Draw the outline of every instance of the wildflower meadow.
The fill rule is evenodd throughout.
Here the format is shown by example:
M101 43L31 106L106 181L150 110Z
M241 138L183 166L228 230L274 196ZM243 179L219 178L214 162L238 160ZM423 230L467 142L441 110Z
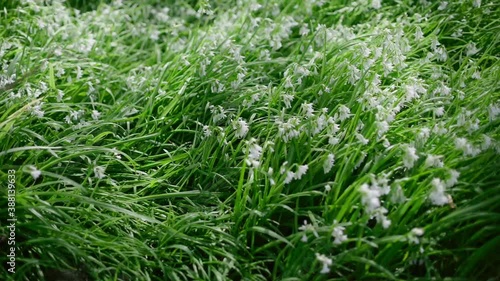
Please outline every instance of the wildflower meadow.
M500 280L500 2L492 0L109 0L0 0L0 280L50 281L245 280L315 281L320 280Z

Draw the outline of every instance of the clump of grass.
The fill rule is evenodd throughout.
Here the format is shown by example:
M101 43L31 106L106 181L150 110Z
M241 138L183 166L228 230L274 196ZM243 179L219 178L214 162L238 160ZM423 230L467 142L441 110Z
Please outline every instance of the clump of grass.
M499 135L500 97L498 43L500 38L498 4L486 1L435 2L347 1L188 1L90 2L75 6L73 2L24 0L15 5L1 3L0 81L0 178L7 183L8 170L16 170L16 273L1 270L2 279L27 280L411 280L451 279L493 280L498 275L496 250L500 245ZM0 248L7 249L8 228L2 226ZM7 225L8 210L2 207L1 226ZM7 188L0 199L1 206L8 206Z

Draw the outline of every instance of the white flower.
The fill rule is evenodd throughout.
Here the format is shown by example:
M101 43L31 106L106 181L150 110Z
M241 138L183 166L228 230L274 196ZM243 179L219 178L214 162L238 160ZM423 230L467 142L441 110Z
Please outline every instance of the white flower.
M456 138L454 142L456 149L461 150L463 151L464 155L468 155L473 156L477 155L480 151L480 149L476 148L471 144L470 144L466 138Z
M96 110L92 110L91 116L93 120L98 120L101 114L100 112Z
M438 10L445 10L447 8L448 2L444 1L445 2L441 2L438 8Z
M406 146L405 150L405 154L403 159L403 163L405 167L409 169L413 167L415 162L416 161L420 158L419 157L416 153L416 149L414 147L410 146Z
M312 104L313 103L309 103L305 102L301 105L302 112L306 117L307 118L312 117L314 114L314 110Z
M373 214L377 221L381 223L383 228L386 229L391 225L391 221L384 215L388 212L386 208L382 207L380 207L375 210L374 210Z
M284 181L285 184L289 184L295 177L295 173L291 171L287 171L286 173L286 177Z
M479 50L474 42L469 42L466 46L466 55L468 56L472 56L476 54L480 51L480 48Z
M208 125L204 125L203 128L203 132L204 136L202 137L206 138L211 136L212 134L212 132L209 126Z
M286 122L285 122L279 119L274 122L278 125L278 137L280 137L286 142L287 142L292 139L298 137L300 133L298 129L299 129L300 121L297 117L292 117Z
M305 243L306 242L308 241L307 234L308 231L314 232L312 233L318 238L319 236L314 226L310 224L308 224L307 220L304 220L304 222L302 226L300 227L299 228L300 231L303 231L303 235L301 239L301 241Z
M335 155L330 153L325 160L323 164L324 174L329 173L334 165L334 160L335 162L334 156Z
M211 87L211 91L215 93L219 93L223 92L225 88L224 84L220 83L220 81L219 80L215 80L215 82L213 83Z
M260 146L256 143L252 143L249 148L249 157L253 159L259 159L262 153L262 147ZM271 167L270 169L272 169Z
M286 167L288 163L288 161L286 161L281 165L279 173L282 174L284 174L286 171Z
M415 99L418 99L420 96L420 94L425 94L427 91L423 84L424 83L420 80L415 78L413 78L413 83L407 84L406 84L404 88L405 90L405 100L406 102L410 102Z
M150 39L154 41L158 41L160 33L160 31L156 30L152 30L150 34Z
M57 102L61 102L63 100L64 96L64 92L62 90L58 89L57 92L57 98L56 96Z
M381 140L383 140L383 145L385 148L389 148L391 145L388 139L384 136L383 136Z
M285 89L292 88L293 88L293 84L291 80L291 78L292 77L288 76L285 78L285 82L284 87Z
M424 230L421 228L414 228L411 230L412 234L413 234L417 236L422 236L424 234Z
M445 124L442 122L440 122L435 124L432 130L433 133L435 133L439 135L443 135L447 133L449 131L445 128Z
M245 121L241 118L235 122L233 122L233 128L236 132L235 131L235 135L237 138L241 138L245 137L249 130L249 127L246 121Z
M214 123L217 123L222 120L226 118L227 116L225 112L225 110L222 106L218 106L210 105L211 104L207 105L210 109L210 111L213 115L212 119Z
M452 89L445 84L444 83L440 83L440 86L434 90L435 95L436 94L440 94L444 96L449 96L451 94L452 90Z
M370 188L370 186L366 183L361 185L360 190L362 196L361 201L362 199L362 203L365 207L366 211L370 214L374 212L375 210L381 206L379 198L381 195L379 191L380 190Z
M389 219L388 220L386 216L382 216L381 219L382 223L382 227L385 229L389 228L391 224L391 221Z
M449 201L447 194L445 192L445 184L438 178L434 178L431 183L433 187L433 189L429 196L429 198L434 205L441 206L447 204Z
M444 114L444 107L442 106L440 107L434 108L434 110L433 110L435 115L438 117L443 116Z
M430 135L431 130L427 127L424 127L420 129L417 135L417 138L419 141L426 142Z
M389 193L390 192L389 179L387 175L388 174L382 173L376 177L373 175L371 175L372 188L379 191L380 195L385 195Z
M498 115L500 115L500 105L496 104L490 104L488 107L489 120L492 121L496 120Z
M405 91L406 95L405 96L405 100L408 102L412 101L412 100L420 97L420 96L414 85L405 85Z
M384 71L384 76L386 76L390 74L393 71L394 67L393 63L390 61L385 57L384 56L382 63L382 64Z
M408 232L408 237L407 237L409 242L415 244L419 244L420 242L419 238L418 237L422 236L424 234L424 230L421 228L413 228L410 232L409 234Z
M492 139L488 136L484 134L483 135L483 141L481 145L481 149L483 150L487 150L488 148L492 147Z
M273 178L272 178L274 171L272 167L269 167L267 174L268 175L271 186L274 186L275 184L275 182Z
M322 254L316 253L316 259L320 262L322 263L322 270L319 272L322 274L326 274L330 272L330 268L329 267L333 264L332 259L329 258Z
M355 135L358 140L364 145L367 145L369 141L369 140L365 138L362 134L358 133L355 134Z
M439 47L435 50L435 54L438 60L439 61L443 62L447 60L448 56L446 49L443 47Z
M365 124L361 121L359 121L357 125L355 130L357 131L355 132L358 132L362 130L364 128Z
M43 103L39 103L31 108L31 111L32 115L37 116L35 117L42 118L44 115L44 110L43 112L42 107Z
M36 168L36 167L32 165L28 165L30 166L27 166L27 170L30 174L35 180L41 175L41 171Z
M395 188L392 192L390 197L390 201L393 203L400 204L405 202L406 200L406 198L403 190L399 184L396 184Z
M473 5L475 8L479 8L481 5L481 0L473 0Z
M328 184L324 186L325 190L325 192L327 192L331 191L331 186Z
M340 141L340 139L338 137L330 136L328 142L331 145L335 145L339 143Z
M463 33L463 30L460 28L456 30L451 36L457 38L462 37Z
M292 107L291 106L291 102L293 101L294 97L293 95L289 94L283 94L283 102L285 103L285 107L288 108Z
M59 65L58 64L55 68L56 71L55 76L59 78L61 78L61 76L65 74L65 72L64 68L63 68Z
M339 118L342 122L350 117L350 109L346 106L345 105L341 105L339 108Z
M76 73L76 78L77 80L82 79L80 78L84 75L83 74L82 70L80 66L77 66Z
M347 240L348 236L344 234L345 228L346 227L340 226L335 226L333 229L332 234L331 234L334 239L334 241L333 243L338 245ZM336 224L336 221L334 221L334 224Z
M340 130L340 128L339 124L336 123L334 118L333 117L329 117L327 121L330 126L327 127L327 130L329 134L334 135Z
M481 77L480 71L476 70L472 75L471 77L474 79L475 79L479 80Z
M424 37L424 35L420 27L418 26L416 27L415 36L415 40L419 41L423 39Z
M363 42L358 46L360 46L360 50L363 57L368 58L370 56L371 52L370 48L368 48L367 44ZM377 77L378 76L376 76L375 81Z
M269 178L270 185L273 186L276 184L273 178Z
M372 6L372 8L376 9L380 9L381 7L381 0L372 0L371 4Z
M105 168L101 166L95 166L93 170L94 170L95 177L99 179L101 179L105 177Z
M382 137L389 129L389 125L387 121L377 121L375 122L377 129L377 133L379 137Z
M253 138L248 142L248 157L246 161L248 165L257 168L260 166L260 158L262 154L262 150L263 150L261 146L257 144L257 140ZM270 168L270 171L272 175L272 168Z
M308 169L308 165L300 165L297 169L297 170L294 177L296 178L294 179L300 180L305 173L306 175L306 173Z
M300 35L303 36L307 36L309 34L310 30L308 28L307 24L303 24L300 29L299 32Z
M444 165L442 159L441 161L442 156L438 155L433 155L429 154L426 159L425 162L425 166L428 167L443 167Z
M131 107L133 108L126 108L122 111L125 117L126 116L130 116L135 114L139 112L139 110L136 110L138 109Z
M323 114L322 114L316 119L316 123L313 130L313 135L315 135L321 132L327 125L327 119L325 115Z
M449 178L446 180L445 185L448 187L453 187L458 181L458 177L459 179L460 173L457 171L452 169L452 170L448 171L450 172Z
M349 77L349 81L353 86L361 77L361 73L359 69L355 66L353 65L349 65L348 68L350 76Z
M115 147L111 150L113 150L113 153L115 157L119 160L122 158L119 150L115 149L117 148Z
M252 3L249 8L250 8L251 11L257 11L262 8L262 7L263 6L258 3Z

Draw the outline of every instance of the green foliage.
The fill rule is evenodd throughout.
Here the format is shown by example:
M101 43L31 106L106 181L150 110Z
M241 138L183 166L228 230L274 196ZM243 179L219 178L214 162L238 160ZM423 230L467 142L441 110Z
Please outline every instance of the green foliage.
M7 255L1 255L0 280L444 280L492 280L499 275L497 250L500 246L500 157L499 8L495 2L467 1L434 2L420 1L374 1L82 1L0 1L0 182L8 187L0 190L0 250L10 252L9 237L9 183L15 170L16 273L7 272Z

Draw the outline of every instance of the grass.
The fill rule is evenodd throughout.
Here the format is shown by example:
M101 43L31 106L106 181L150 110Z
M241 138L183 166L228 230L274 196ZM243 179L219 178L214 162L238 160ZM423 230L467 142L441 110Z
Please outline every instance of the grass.
M2 189L0 242L3 280L498 280L500 239L500 157L499 6L493 1L381 1L304 1L293 0L239 1L28 1L0 1L0 158ZM8 263L12 233L7 226L15 215L15 274ZM15 189L15 212L7 208L12 196Z

